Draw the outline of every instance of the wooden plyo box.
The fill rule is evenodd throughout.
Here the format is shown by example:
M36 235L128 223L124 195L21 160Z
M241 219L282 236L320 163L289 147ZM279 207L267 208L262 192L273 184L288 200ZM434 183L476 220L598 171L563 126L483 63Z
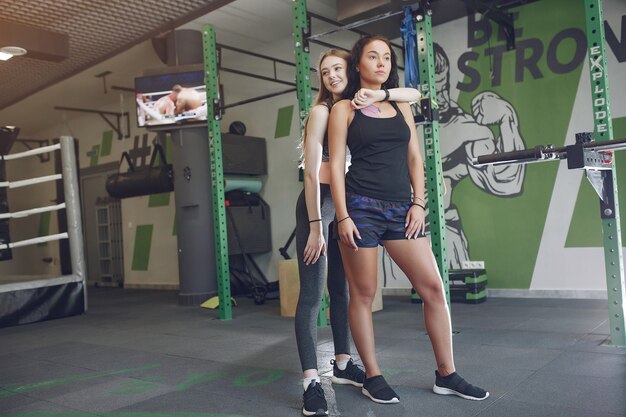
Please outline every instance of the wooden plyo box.
M289 260L279 260L278 266L280 306L281 316L286 317L295 317L295 313L298 300L300 287L297 259L291 259ZM378 286L372 307L372 312L380 311L383 307L381 285L382 281L380 275L378 278Z

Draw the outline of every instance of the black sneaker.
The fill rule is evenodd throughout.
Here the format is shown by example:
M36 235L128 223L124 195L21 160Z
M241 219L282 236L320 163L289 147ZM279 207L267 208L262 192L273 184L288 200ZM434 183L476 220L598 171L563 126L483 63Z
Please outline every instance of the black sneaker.
M382 404L399 403L399 397L391 387L387 383L382 375L378 375L370 378L366 378L363 384L362 393L368 397L373 401Z
M349 384L353 385L357 387L362 387L365 379L365 373L359 366L355 364L351 358L348 362L344 370L340 370L337 365L334 359L331 360L331 364L333 365L333 375L331 378L331 382L335 384Z
M328 408L323 389L320 383L316 381L312 381L306 390L303 395L303 407L302 412L304 416L324 416L328 415Z
M436 394L447 395L456 395L464 399L480 401L488 398L489 393L481 388L471 385L455 372L445 377L443 377L435 370L436 380L433 390Z

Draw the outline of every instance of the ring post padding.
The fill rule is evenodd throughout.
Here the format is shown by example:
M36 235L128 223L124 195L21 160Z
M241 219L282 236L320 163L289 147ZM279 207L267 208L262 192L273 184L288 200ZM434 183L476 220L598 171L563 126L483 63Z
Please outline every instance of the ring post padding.
M86 274L82 225L80 201L76 160L74 138L67 136L60 137L62 167L67 221L67 226L69 238L70 254L72 270L72 275L76 277L78 281L82 281L83 285L84 301L85 311L87 311L87 301Z
M612 170L603 171L605 186L612 197L607 205L600 202L603 233L605 266L608 300L611 345L626 346L626 324L625 320L626 310L624 303L626 291L619 210L617 181L615 163L611 162ZM601 0L585 0L586 29L592 98L594 121L594 137L597 142L613 141L613 133L610 106L610 100L605 43L604 21Z
M430 228L430 236L432 249L442 278L447 301L450 309L450 295L448 273L448 259L447 255L444 198L443 173L439 140L439 121L433 119L432 123L424 125L423 131L425 154L425 168ZM416 22L416 31L418 55L420 87L422 95L433 99L436 97L434 59L432 32L432 16L425 14L423 20Z
M207 119L210 157L211 184L217 272L217 280L220 315L220 320L232 320L232 309L228 252L227 226L226 219L222 152L221 129L220 123L221 115L217 113L215 104L219 103L218 66L215 32L212 26L208 24L203 27L202 35L203 39L206 94L208 115Z

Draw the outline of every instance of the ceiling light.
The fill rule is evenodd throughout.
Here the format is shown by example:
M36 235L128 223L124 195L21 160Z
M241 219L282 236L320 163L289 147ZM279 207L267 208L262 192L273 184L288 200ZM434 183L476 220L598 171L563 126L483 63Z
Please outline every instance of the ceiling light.
M14 56L19 56L27 54L27 50L23 48L15 46L8 46L0 48L0 60L6 61Z
M69 57L69 36L65 34L44 29L4 20L0 17L0 51L9 53L14 56L26 53L29 59L37 59L55 62L61 62Z

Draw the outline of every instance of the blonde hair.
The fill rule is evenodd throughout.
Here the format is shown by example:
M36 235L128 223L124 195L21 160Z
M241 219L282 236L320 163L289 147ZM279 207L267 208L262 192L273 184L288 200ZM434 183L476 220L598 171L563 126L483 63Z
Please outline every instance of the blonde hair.
M319 82L319 89L316 97L313 106L323 104L331 107L334 101L332 93L327 89L323 81L323 78L321 70L321 65L326 58L330 56L334 56L342 59L348 63L350 54L346 51L338 49L329 49L321 54L320 57L317 69ZM300 161L299 168L304 168L304 151L306 139L306 131L309 119L308 115L303 121L303 127L301 139L298 148L300 151Z

